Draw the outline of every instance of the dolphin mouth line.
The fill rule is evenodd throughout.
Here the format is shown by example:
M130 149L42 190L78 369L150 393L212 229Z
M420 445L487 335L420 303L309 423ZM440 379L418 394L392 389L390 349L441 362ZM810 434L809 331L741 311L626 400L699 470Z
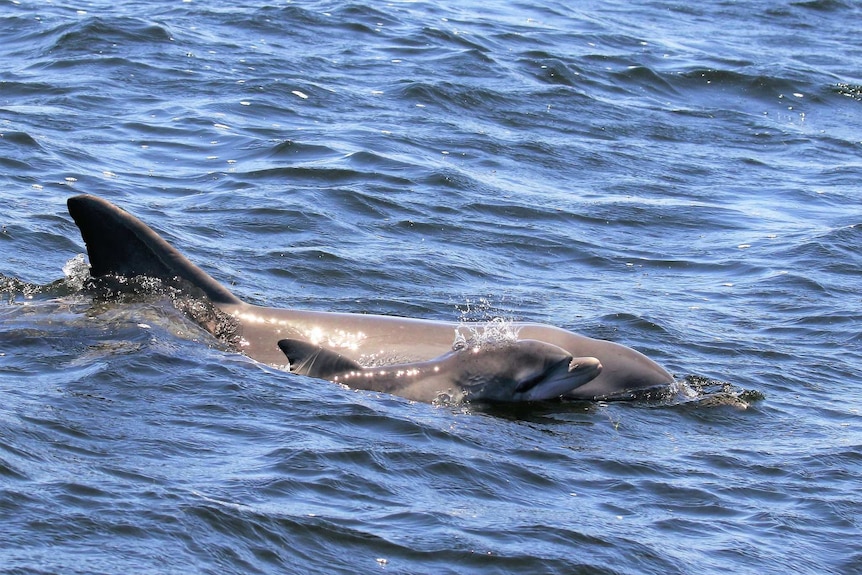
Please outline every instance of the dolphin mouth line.
M549 372L556 372L559 367L564 364L567 366L573 361L573 357L567 357L553 364L547 371L520 383L515 390L516 393L524 393L528 392L539 385L543 381L547 379Z

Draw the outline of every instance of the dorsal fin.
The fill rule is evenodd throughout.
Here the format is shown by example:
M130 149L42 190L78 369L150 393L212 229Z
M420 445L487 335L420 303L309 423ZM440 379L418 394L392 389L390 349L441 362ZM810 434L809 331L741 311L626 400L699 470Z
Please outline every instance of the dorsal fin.
M90 272L93 277L109 275L132 277L140 275L162 279L169 282L178 278L203 292L206 297L218 304L237 304L242 302L205 272L192 263L145 224L135 217L105 200L91 195L80 195L68 199L67 203L70 214L79 228L88 252L91 268Z
M289 361L291 372L318 378L326 379L347 372L363 369L361 365L335 352L314 344L299 340L287 339L278 340L278 345Z

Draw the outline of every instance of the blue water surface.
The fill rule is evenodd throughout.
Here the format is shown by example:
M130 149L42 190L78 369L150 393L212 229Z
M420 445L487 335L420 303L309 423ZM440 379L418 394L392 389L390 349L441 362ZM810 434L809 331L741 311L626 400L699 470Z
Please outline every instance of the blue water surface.
M40 2L0 0L0 428L0 573L745 573L862 574L862 418L862 87L861 5L841 0L708 2L492 2L432 3L153 1ZM462 320L535 320L635 347L668 368L680 383L673 400L653 403L551 403L514 408L442 407L356 390L266 367L226 348L164 300L103 300L80 288L82 241L64 203L78 193L98 194L137 215L242 299L259 305Z

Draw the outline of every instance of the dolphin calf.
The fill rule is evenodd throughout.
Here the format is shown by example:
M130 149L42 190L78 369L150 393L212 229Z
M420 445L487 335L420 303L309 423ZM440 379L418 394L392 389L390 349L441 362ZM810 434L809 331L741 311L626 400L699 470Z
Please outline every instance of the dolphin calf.
M540 401L557 398L595 378L602 369L598 359L590 357L573 358L568 352L554 345L532 340L524 340L458 348L431 360L366 368L342 355L305 341L284 339L277 344L289 361L291 372L329 380L356 389L386 392L418 401L432 402L442 399L452 402L470 401L503 402Z
M475 330L494 327L489 324L470 324L388 316L269 308L245 303L180 253L143 222L104 199L88 195L70 197L67 203L70 214L79 228L88 252L91 277L112 276L130 278L141 276L157 278L182 292L211 301L219 317L194 317L206 329L252 359L274 366L284 366L284 356L277 344L282 339L298 340L326 348L362 365L384 365L426 361L450 353L457 338L468 339ZM596 357L603 366L601 373L590 381L566 393L564 397L582 400L629 399L642 397L658 389L668 389L675 381L666 370L639 352L612 342L594 339L549 325L515 322L508 326L517 339L535 340L560 347L574 357Z

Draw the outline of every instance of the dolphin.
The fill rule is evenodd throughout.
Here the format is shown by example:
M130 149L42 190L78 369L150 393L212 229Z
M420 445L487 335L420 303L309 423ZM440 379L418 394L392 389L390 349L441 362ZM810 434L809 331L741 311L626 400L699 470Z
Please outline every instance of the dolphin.
M338 353L304 341L285 339L278 341L279 347L288 359L291 372L329 380L356 389L385 392L417 401L433 402L442 399L452 402L472 401L487 402L509 402L542 401L556 398L590 381L601 372L601 364L598 359L590 357L573 358L568 352L554 345L532 340L521 340L487 345L463 346L431 360L366 368Z
M284 356L276 342L285 339L299 340L324 347L362 365L377 365L428 361L452 351L453 340L468 339L478 330L495 328L492 324L469 324L390 316L269 308L246 303L189 260L139 219L105 200L91 195L80 195L67 199L69 213L79 228L89 256L91 278L111 276L123 278L142 276L156 278L190 296L210 300L220 318L195 318L206 329L252 359L274 366L284 366ZM675 381L666 370L639 352L614 342L594 339L553 326L526 322L513 322L508 326L517 339L535 340L560 347L574 357L596 357L603 366L601 373L590 381L566 393L565 397L578 400L620 400L647 397L654 391L670 389Z

